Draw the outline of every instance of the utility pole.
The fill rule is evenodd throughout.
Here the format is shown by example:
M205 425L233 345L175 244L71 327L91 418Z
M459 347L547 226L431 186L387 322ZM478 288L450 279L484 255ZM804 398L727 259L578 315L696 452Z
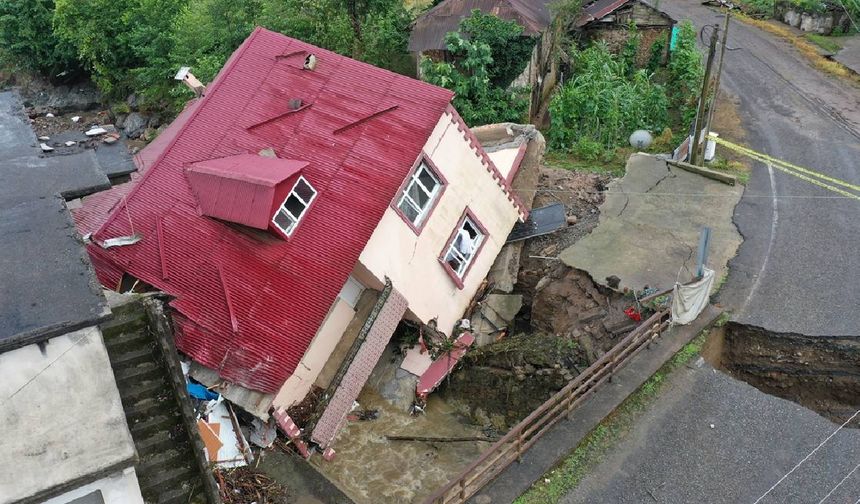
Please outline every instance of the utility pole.
M690 148L690 163L694 165L698 164L699 158L699 151L700 129L704 121L704 112L710 86L710 78L715 54L719 31L719 26L714 25L714 29L711 35L709 50L700 97L693 129L693 136Z
M731 16L729 11L725 9L725 21L723 29L719 61L714 86L714 96L709 109L705 126L705 132L704 137L706 146L711 128L711 123L716 106L718 97L720 92L720 83L727 43L728 30L730 18Z

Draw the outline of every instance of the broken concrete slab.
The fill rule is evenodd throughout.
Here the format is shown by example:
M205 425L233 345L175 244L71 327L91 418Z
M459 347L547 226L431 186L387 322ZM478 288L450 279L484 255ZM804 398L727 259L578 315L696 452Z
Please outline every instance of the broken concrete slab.
M595 281L603 283L607 277L617 276L620 280L617 290L630 289L640 290L647 286L659 288L670 287L675 281L686 282L693 278L699 234L703 226L711 227L712 237L708 263L720 278L725 273L728 260L733 257L742 239L732 220L733 210L743 194L743 186L730 186L669 165L659 158L642 153L633 155L628 161L626 175L610 184L600 211L599 225L592 233L560 253L559 258L568 265L588 272Z
M508 323L514 320L515 316L519 313L523 303L523 296L520 294L489 294L483 302L483 307L490 309L502 320Z

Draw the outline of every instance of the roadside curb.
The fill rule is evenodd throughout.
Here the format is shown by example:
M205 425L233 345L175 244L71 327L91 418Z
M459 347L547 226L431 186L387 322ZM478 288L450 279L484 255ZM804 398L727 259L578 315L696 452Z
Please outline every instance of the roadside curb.
M586 436L681 349L717 319L722 311L710 304L693 324L670 329L663 334L651 348L635 356L622 368L614 374L611 382L605 384L591 397L575 410L571 420L564 419L554 426L523 455L521 462L510 465L468 502L473 503L481 502L504 503L512 502L526 491L579 445Z

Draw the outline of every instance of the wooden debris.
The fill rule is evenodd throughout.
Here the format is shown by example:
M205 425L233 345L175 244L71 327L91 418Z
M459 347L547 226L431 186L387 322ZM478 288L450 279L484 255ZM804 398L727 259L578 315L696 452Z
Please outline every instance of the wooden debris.
M226 471L215 469L216 478L219 484L221 497L224 504L272 504L286 502L287 494L287 489L262 472L248 467L241 467Z
M386 435L386 440L397 441L412 441L435 442L464 442L473 441L492 442L496 440L487 437L479 436L444 437L413 436L393 435Z

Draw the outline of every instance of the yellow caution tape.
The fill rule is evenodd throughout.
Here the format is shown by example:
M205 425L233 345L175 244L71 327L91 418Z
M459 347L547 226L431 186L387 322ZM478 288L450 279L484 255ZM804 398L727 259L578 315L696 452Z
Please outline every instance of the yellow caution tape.
M781 171L818 186L836 193L853 199L860 200L860 196L846 191L832 185L821 182L821 180L829 182L856 191L860 192L860 186L824 174L813 170L795 165L790 163L733 143L721 138L714 136L710 136L715 142L728 148L752 158L763 163L774 167Z

